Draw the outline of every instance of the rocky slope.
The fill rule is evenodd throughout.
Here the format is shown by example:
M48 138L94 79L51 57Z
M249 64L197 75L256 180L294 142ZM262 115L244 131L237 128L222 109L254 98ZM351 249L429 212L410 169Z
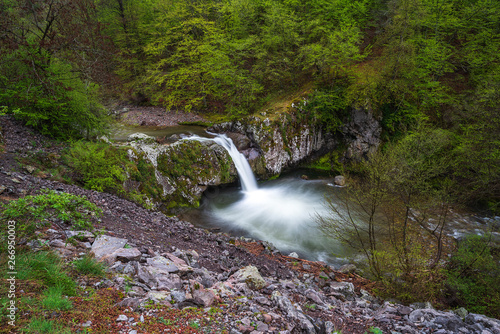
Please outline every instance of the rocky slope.
M65 242L71 236L70 227L56 224L38 234L38 242L29 243L34 252L47 245L70 261L88 252L109 265L109 278L94 284L99 289L109 288L123 291L123 297L115 306L121 313L119 317L109 320L119 324L117 333L140 333L140 322L157 317L157 312L146 306L152 303L162 309L194 307L210 315L211 323L199 331L207 333L333 333L336 329L346 333L364 333L371 328L379 328L385 333L500 333L500 321L480 315L463 312L437 311L429 305L404 306L379 300L362 289L366 283L357 275L343 273L323 263L310 262L280 254L272 245L247 239L242 240L226 235L197 228L174 217L170 218L159 212L149 211L130 202L112 195L83 189L33 176L15 162L15 157L51 142L14 122L1 122L5 148L0 160L0 195L4 201L14 199L27 194L36 194L42 189L50 189L84 196L103 209L104 214L97 228L104 230L104 235L97 236L84 232L81 240L74 245ZM78 325L93 328L92 316L90 313L86 322Z

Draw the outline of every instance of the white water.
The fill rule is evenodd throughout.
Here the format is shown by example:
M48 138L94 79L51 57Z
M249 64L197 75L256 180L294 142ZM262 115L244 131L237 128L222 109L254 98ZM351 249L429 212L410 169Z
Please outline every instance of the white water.
M242 154L238 152L231 139L224 135L216 135L216 138L203 138L195 136L186 139L202 141L212 141L224 147L229 153L239 173L242 191L234 190L218 190L217 194L205 199L196 222L206 227L217 227L227 232L246 235L256 239L268 241L283 252L296 252L304 258L338 264L344 262L336 256L346 256L345 251L337 244L325 238L316 228L315 218L316 214L324 215L328 213L324 203L324 197L327 191L335 191L324 181L307 181L293 177L267 182L259 188L248 162Z
M234 163L238 173L243 191L249 192L254 191L258 189L256 180L254 176L250 166L244 155L239 152L230 138L223 134L213 134L217 137L213 138L206 138L197 136L193 136L185 138L187 140L196 140L202 142L211 141L216 143L220 145L226 149L231 157Z

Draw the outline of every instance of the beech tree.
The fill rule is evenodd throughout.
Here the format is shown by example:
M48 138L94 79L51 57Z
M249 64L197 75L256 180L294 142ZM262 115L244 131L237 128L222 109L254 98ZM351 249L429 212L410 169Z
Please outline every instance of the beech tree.
M0 4L0 25L3 31L0 41L0 48L2 55L0 62L0 104L7 106L19 118L40 129L42 133L61 138L76 137L84 135L89 136L102 130L104 125L104 114L98 102L96 81L105 82L109 74L107 59L106 41L100 34L100 24L96 22L93 3L87 0L64 1L56 0L45 1L37 0L29 0L22 2L3 0Z

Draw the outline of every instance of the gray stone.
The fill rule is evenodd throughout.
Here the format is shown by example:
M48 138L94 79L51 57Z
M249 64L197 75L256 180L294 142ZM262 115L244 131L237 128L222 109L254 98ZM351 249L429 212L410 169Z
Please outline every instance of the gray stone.
M262 305L271 305L271 303L269 299L265 297L261 296L257 296L252 299Z
M375 118L370 110L362 109L353 109L351 113L350 121L343 126L341 130L347 143L347 149L345 155L345 159L358 161L367 158L372 153L376 151L381 142L380 136L382 132L382 128L379 122Z
M480 324L486 329L494 333L500 333L500 320L490 318L484 315L481 315L471 313L467 315L465 319L465 323L472 325L475 324Z
M161 275L155 278L158 290L166 290L181 289L182 287L182 282L179 276L174 274L170 274L172 275L164 276L166 275Z
M464 323L457 315L452 312L445 312L439 311L432 309L429 308L425 309L418 309L411 312L408 318L410 322L423 324L425 326L431 328L441 328L456 333L460 327L464 327Z
M407 306L405 306L401 305L397 307L397 311L402 315L410 315L413 310L413 309Z
M295 252L290 253L288 256L291 257L295 258L299 258L299 255Z
M298 319L300 323L301 329L302 327L302 332L306 334L316 334L316 328L307 316L300 312L298 314Z
M459 308L455 310L453 310L454 313L462 319L465 319L469 312L464 308L462 307L460 308Z
M354 286L352 283L348 282L331 282L330 285L330 289L335 297L342 296L346 299L349 300L354 300L355 298L355 293Z
M204 307L209 307L213 304L215 300L215 296L213 292L209 290L205 290L204 288L199 288L201 289L196 289L192 291L192 295L195 302L196 303Z
M278 291L274 291L271 298L276 304L279 309L283 312L289 317L292 318L297 319L298 315L297 317L298 312L296 308L292 305L289 299L284 296Z
M266 283L255 266L247 266L237 271L232 277L239 282L245 282L249 288L253 290L258 290L264 288L266 285Z
M32 174L36 169L35 167L29 165L25 165L27 166L24 166L24 168L28 173Z
M186 300L186 296L184 292L182 291L171 291L171 296L175 302L180 303Z
M133 141L147 143L152 143L156 142L155 138L147 135L143 133L134 133L130 135L129 135L127 139L129 141Z
M247 149L250 148L251 142L251 140L246 136L240 133L234 132L227 132L226 135L228 137L232 140L238 151L242 151Z
M182 259L174 255L169 253L165 253L165 257L167 257L178 269L181 275L185 275L190 273L193 272L193 268L189 266L188 265L185 260Z
M113 254L116 258L118 260L119 260L123 262L138 261L141 257L141 252L136 248L121 248L116 250Z
M346 182L346 180L344 176L340 175L336 176L335 176L334 180L334 184L338 186L345 186Z
M257 326L256 330L261 332L265 332L268 331L269 328L268 325L260 321L258 321L256 325Z
M326 321L324 324L325 332L325 334L332 334L336 331L335 328L334 324L330 321Z
M374 303L378 302L377 298L373 296L367 291L363 289L360 289L361 297L363 299L371 303Z
M271 315L269 314L262 314L263 320L266 323L271 323L273 319Z
M170 273L175 273L179 271L179 268L170 260L169 260L162 256L156 256L152 258L148 258L146 261L149 266L160 269L164 270Z
M70 243L66 243L59 239L55 239L51 241L50 241L49 245L52 247L60 248L64 248L72 250L73 250L77 249L72 245Z
M90 321L84 322L86 323L81 324L81 327L90 327L92 325L92 321L88 320Z
M65 233L67 237L68 238L69 238L73 237L79 240L86 241L87 241L92 238L95 238L95 235L91 232L83 230L75 231L66 230Z
M139 265L138 268L137 273L137 277L139 281L145 284L147 284L154 278L153 275L151 275L149 271L146 267Z
M339 272L347 274L350 273L355 273L355 272L357 269L355 265L353 264L348 264L341 266L338 270Z
M125 246L128 240L119 238L104 235L100 235L94 242L92 246L91 252L97 260L101 261L105 261L109 263L112 263L116 261L116 257L111 256L115 251Z
M239 331L234 328L232 328L229 333L230 334L241 334L243 333Z
M305 291L304 295L309 299L315 303L321 305L323 305L324 304L318 292L312 289L309 289Z
M156 304L165 304L170 302L171 298L170 292L164 291L151 291L147 293L146 297L147 299L152 301Z
M122 314L121 316L120 314L116 320L118 322L128 321L128 317L127 316Z
M112 264L109 268L109 271L121 273L123 272L125 266L120 262L122 261L116 261L116 262Z
M136 271L135 267L129 263L127 263L124 267L122 273L127 275L131 275L131 276L135 275Z

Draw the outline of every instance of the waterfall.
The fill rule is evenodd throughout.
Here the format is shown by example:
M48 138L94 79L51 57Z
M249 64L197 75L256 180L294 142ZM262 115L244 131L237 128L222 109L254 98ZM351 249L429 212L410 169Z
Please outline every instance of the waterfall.
M332 242L316 229L315 215L328 215L328 209L325 205L324 198L327 191L333 191L326 182L288 178L265 182L258 187L250 166L244 155L239 152L230 138L223 134L212 134L216 138L207 138L195 136L184 138L186 140L196 140L202 142L214 142L224 147L230 155L237 169L241 181L242 191L230 189L219 192L218 196L207 198L201 209L202 213L194 223L200 223L208 227L217 227L226 232L249 236L255 239L268 241L283 252L296 252L307 259L323 261L336 265L344 264L345 260L338 255L347 254L340 244Z
M194 135L183 139L188 140L196 140L202 142L211 141L216 143L222 146L228 152L232 159L234 163L240 178L241 184L243 191L248 192L254 191L258 189L257 183L250 166L244 155L239 152L234 144L231 139L224 134L212 134L216 136L215 138L205 138Z

